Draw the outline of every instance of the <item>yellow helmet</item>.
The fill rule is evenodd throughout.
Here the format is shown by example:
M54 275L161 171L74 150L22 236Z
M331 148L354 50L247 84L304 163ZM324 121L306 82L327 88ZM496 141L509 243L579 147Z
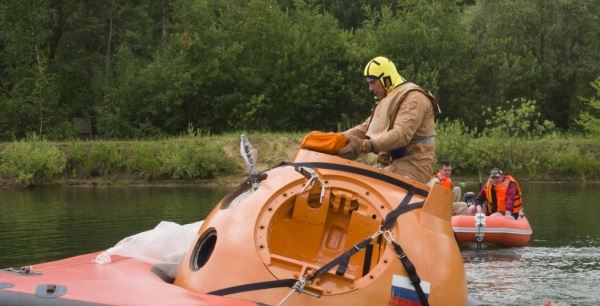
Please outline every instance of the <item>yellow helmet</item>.
M371 60L366 66L364 70L364 76L368 78L375 79L379 79L388 94L398 85L406 81L397 71L395 66L392 61L382 56L378 56Z

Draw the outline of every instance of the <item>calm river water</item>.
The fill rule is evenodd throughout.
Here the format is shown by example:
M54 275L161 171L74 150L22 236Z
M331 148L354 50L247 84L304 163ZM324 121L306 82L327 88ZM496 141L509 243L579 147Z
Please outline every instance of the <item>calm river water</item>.
M0 268L25 265L58 259L108 248L124 237L153 228L163 219L183 224L191 223L204 218L228 189L221 188L179 187L105 187L87 188L69 187L65 188L21 189L0 189ZM542 305L546 299L560 305L600 305L600 185L562 184L524 184L524 207L533 229L532 241L528 247L516 248L475 250L466 248L462 250L471 295L492 305Z

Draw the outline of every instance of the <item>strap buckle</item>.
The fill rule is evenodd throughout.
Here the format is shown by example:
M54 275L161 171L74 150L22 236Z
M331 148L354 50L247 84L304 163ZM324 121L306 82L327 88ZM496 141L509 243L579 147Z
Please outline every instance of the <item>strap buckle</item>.
M294 292L300 294L304 293L313 297L320 298L321 296L320 294L306 290L304 289L306 285L310 282L309 280L312 276L312 271L306 273L300 277L299 278L288 293L276 306L280 306L284 304L291 296Z
M303 193L313 187L315 182L318 181L321 186L320 196L319 201L319 203L322 203L324 197L325 191L325 186L323 182L318 174L314 169L304 166L299 166L301 167L295 167L295 170L301 174L306 178L307 178L307 181L302 189L300 193Z
M386 229L386 230L382 232L383 236L386 240L387 241L391 244L396 241L395 240L393 234L390 229Z

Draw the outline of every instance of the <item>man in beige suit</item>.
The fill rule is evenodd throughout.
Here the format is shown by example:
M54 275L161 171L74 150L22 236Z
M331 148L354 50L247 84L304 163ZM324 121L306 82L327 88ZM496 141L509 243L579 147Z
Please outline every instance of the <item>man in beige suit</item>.
M386 169L424 183L428 182L431 175L435 161L435 127L434 118L440 111L435 98L427 91L415 84L408 82L398 73L394 64L388 59L384 57L376 57L367 64L364 70L364 74L370 91L376 95L377 101L373 107L371 115L361 124L344 132L351 142L338 153L342 157L354 160L362 153L378 153L378 162Z

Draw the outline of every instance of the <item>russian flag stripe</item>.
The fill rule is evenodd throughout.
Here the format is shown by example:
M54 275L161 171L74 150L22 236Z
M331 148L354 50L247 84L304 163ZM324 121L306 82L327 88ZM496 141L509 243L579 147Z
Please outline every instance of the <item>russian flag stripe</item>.
M409 278L405 276L393 275L392 281L391 296L389 303L390 306L392 305L396 306L403 305L409 306L414 305L420 305L420 301L416 291ZM421 281L420 285L427 297L429 295L431 286L429 282Z

